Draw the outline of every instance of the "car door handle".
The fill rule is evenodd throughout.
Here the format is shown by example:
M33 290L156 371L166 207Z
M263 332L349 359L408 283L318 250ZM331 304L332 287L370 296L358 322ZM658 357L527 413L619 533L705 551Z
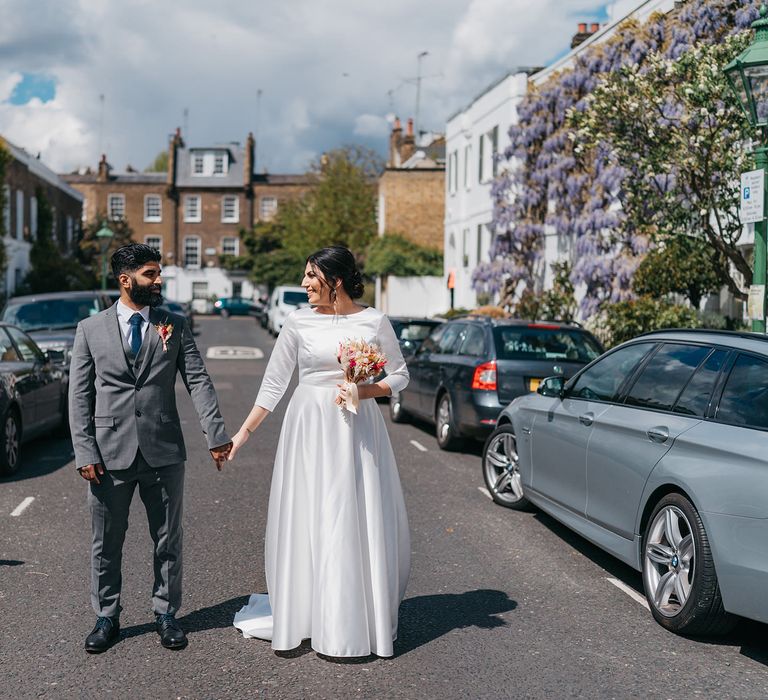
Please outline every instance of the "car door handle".
M656 427L648 430L647 433L648 438L653 442L664 443L669 439L669 432L668 428L664 427Z
M522 433L526 435L530 435L531 433L531 428L527 427L522 427L521 430Z
M586 413L579 416L579 422L586 426L592 426L594 419L594 415L591 411Z

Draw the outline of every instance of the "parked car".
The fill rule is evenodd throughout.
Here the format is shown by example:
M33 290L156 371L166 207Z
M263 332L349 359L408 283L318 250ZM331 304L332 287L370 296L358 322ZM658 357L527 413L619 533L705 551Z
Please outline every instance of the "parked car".
M39 435L58 429L64 432L67 427L67 375L61 364L63 353L52 349L44 353L30 336L16 326L0 323L0 476L9 476L18 470L22 444Z
M306 290L302 287L298 286L278 286L273 291L270 297L270 301L268 311L267 329L274 335L278 335L281 330L286 317L294 310L300 306L309 304Z
M443 322L442 320L417 317L389 317L390 321L401 346L402 351L404 356L412 354L416 351L423 341L427 338L431 331Z
M194 332L195 324L194 315L190 304L168 300L164 300L162 304L157 308L162 311L166 311L184 317L191 332Z
M435 423L438 445L443 449L452 449L464 437L485 438L495 427L499 413L513 398L536 390L544 377L555 374L568 378L601 354L602 348L593 335L578 327L561 323L542 323L477 316L469 316L446 322L434 329L413 355L405 359L411 378L407 388L389 399L390 417L395 422L400 422L413 415Z
M256 311L256 307L252 300L242 297L223 297L216 300L213 306L213 313L220 315L224 318L234 315L241 316L254 315Z
M16 325L28 333L42 350L54 350L62 352L64 365L68 368L77 324L82 320L111 306L113 302L108 293L100 291L53 292L51 293L13 297L7 303L2 314L2 322Z
M642 574L645 592L653 616L665 629L684 634L710 634L728 631L738 615L768 623L768 548L768 434L768 341L764 335L710 331L666 331L643 335L605 354L566 383L562 377L547 377L536 393L517 398L500 416L498 426L485 445L482 472L495 502L517 509L532 503Z

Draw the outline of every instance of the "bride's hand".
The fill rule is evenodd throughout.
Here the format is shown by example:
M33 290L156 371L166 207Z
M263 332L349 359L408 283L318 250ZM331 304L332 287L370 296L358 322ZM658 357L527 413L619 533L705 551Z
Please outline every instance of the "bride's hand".
M228 461L233 461L240 448L248 441L250 434L245 428L241 428L238 432L232 439L232 447L228 456Z

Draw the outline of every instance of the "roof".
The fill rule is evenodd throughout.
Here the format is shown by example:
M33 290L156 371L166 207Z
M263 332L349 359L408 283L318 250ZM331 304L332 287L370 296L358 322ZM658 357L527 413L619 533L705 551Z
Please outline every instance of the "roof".
M317 183L318 177L312 174L279 174L263 173L254 175L254 184L269 185L312 185Z
M164 185L167 181L167 174L164 172L125 172L127 173L110 174L107 182L121 184L125 183L132 184L149 184ZM90 184L98 182L98 175L95 171L83 174L75 173L62 175L63 179L72 184Z
M245 158L245 148L238 143L231 143L202 147L178 148L177 153L177 172L176 186L182 188L236 188L241 189L244 185L244 175L243 166ZM221 175L201 176L192 174L192 155L197 152L227 152L229 159L229 166L226 174Z
M40 159L32 156L22 148L17 146L6 139L2 138L3 141L13 157L35 175L55 187L65 192L71 197L82 203L84 198L82 194L73 188L62 178L45 165Z
M735 348L764 354L768 353L768 338L765 334L748 332L707 329L668 329L645 333L627 342L632 342L642 339L697 341Z

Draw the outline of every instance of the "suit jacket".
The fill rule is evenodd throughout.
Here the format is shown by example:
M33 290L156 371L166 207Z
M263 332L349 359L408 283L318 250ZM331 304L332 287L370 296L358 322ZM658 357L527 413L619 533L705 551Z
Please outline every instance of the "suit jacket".
M194 404L210 450L231 441L226 432L214 388L184 317L154 309L150 309L150 322L139 353L134 357L120 330L116 305L79 323L72 352L69 382L69 416L76 468L100 462L109 470L121 470L131 466L139 449L149 466L160 467L185 461L186 453L175 397L176 375L180 374ZM173 329L165 351L155 324L172 323Z

